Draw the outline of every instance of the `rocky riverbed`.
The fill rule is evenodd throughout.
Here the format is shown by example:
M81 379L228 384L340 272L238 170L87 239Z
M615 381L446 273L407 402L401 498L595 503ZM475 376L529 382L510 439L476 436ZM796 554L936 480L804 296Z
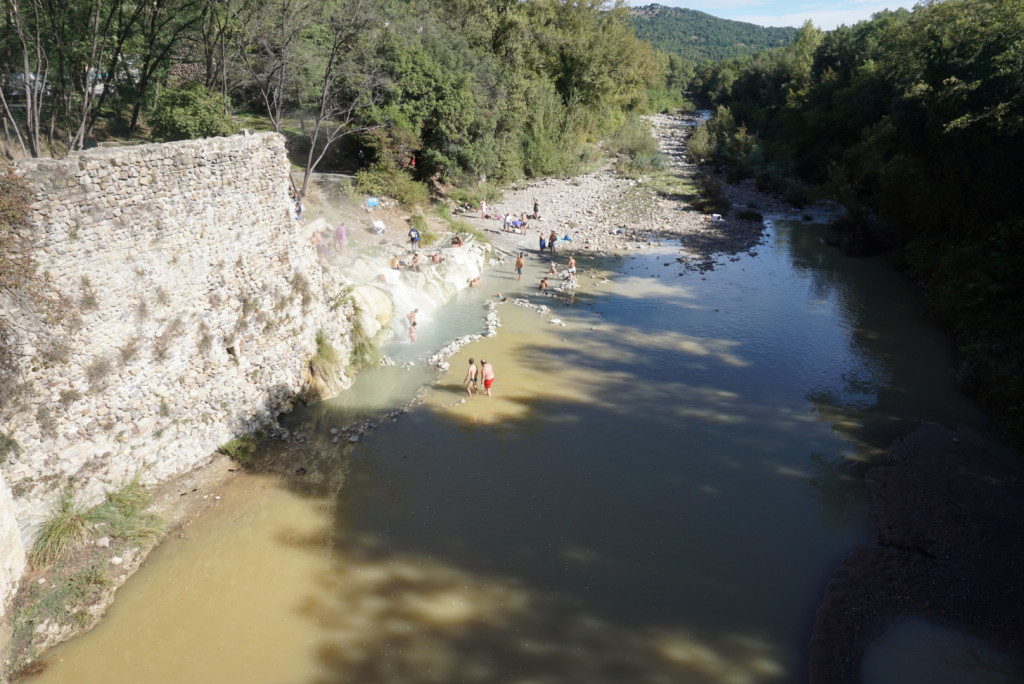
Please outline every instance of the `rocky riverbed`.
M684 197L656 191L650 184L618 175L610 164L595 171L573 178L551 178L510 187L502 200L488 206L488 214L497 217L508 211L514 217L532 214L534 202L538 204L541 221L528 220L526 243L536 248L540 234L548 235L553 231L559 238L569 235L572 241L564 244L570 251L600 254L623 254L670 241L681 244L681 259L692 267L706 269L712 267L715 254L733 254L749 250L763 239L764 227L762 221L739 218L740 213L746 211L762 214L792 208L781 200L758 192L750 182L723 186L733 209L716 220L714 215L699 211ZM661 151L668 159L668 172L678 183L692 183L697 168L687 153L685 142L696 122L694 117L658 114L649 118ZM524 235L502 231L501 218L483 220L476 211L464 216L485 232L495 245L509 253L524 243Z

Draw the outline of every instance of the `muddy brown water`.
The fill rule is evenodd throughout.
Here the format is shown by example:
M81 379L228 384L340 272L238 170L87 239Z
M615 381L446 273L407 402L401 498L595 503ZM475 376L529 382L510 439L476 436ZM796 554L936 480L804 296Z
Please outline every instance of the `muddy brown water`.
M534 289L548 263L532 257L520 284L508 268L487 274L484 288L463 293L452 305L423 315L417 344L397 344L389 351L400 365L363 373L350 393L286 418L288 428L309 435L306 443L282 445L278 461L317 454L303 475L246 477L223 491L220 509L164 543L119 593L106 619L94 632L56 649L40 682L704 682L724 684L803 681L808 635L825 582L850 548L873 539L861 478L889 442L923 419L980 426L985 419L953 389L951 350L922 314L919 293L878 260L850 260L822 243L823 227L791 217L770 222L767 241L751 253L719 258L712 272L685 271L670 244L645 255L581 263L579 294L539 299ZM479 327L484 303L497 292L528 295L553 307L549 317L503 302L499 335L470 344L451 359L452 370L434 384L425 369L402 369L404 360L419 361L445 338ZM334 442L330 430L401 403L427 382L423 403L354 443ZM464 398L461 382L469 356L495 364L494 397ZM873 651L870 681L881 682L916 656L889 659Z

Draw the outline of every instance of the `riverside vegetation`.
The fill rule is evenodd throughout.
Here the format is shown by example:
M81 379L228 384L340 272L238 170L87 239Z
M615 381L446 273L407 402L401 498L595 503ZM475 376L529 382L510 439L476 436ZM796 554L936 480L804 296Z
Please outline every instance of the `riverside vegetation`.
M30 552L31 570L25 580L25 588L11 605L12 633L4 671L10 674L29 664L42 648L93 626L101 619L111 593L141 562L145 555L164 536L165 524L162 518L149 510L151 494L136 478L117 490L109 492L104 502L90 509L84 509L77 504L70 486L62 490L55 503L52 517L42 526Z
M1024 280L1018 259L1024 245L1024 176L1018 171L1024 148L1024 17L1019 0L960 0L921 4L913 10L882 11L869 21L824 32L807 23L790 46L750 57L727 60L699 69L692 86L718 108L715 117L696 133L690 149L733 178L755 178L759 186L797 201L829 197L844 206L844 245L856 254L890 253L896 263L927 288L934 311L953 336L957 348L960 386L980 401L1018 446L1024 443L1024 333Z

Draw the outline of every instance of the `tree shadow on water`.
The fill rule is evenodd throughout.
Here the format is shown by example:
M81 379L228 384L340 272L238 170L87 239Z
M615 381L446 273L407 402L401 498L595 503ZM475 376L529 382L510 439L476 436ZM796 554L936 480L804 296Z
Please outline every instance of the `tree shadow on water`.
M639 629L598 616L567 597L535 591L507 576L471 573L428 556L390 552L371 545L349 549L339 573L320 577L309 599L300 606L300 612L321 627L324 635L314 650L322 673L311 681L321 683L342 681L403 683L438 682L676 682L709 683L784 681L786 672L769 641L738 633L706 633L696 629L650 626Z
M607 408L576 402L524 397L499 400L527 406L524 416L535 415L540 401L559 419L536 433L528 452L507 433L535 430L530 417L504 419L500 430L470 426L470 415L447 415L440 421L437 407L421 406L400 419L412 440L380 434L362 443L351 453L335 517L336 569L317 578L299 609L323 631L315 649L323 674L313 681L405 682L498 681L578 682L792 682L796 647L775 642L772 626L743 614L738 605L745 600L735 568L688 568L648 556L651 549L674 558L665 544L679 545L677 528L687 516L686 508L715 475L708 462L733 469L710 454L694 462L703 473L689 473L685 453L638 468L631 474L617 470L622 458L637 459L645 450L628 451L631 436L601 452L571 450L579 435L557 424L622 422L608 417ZM689 592L721 598L722 613L708 620L688 612ZM646 403L630 409L636 433L644 433L659 421L668 430L672 421L652 415ZM503 537L502 525L514 525L521 523L550 529L538 540ZM457 497L481 494L511 498L482 512L463 506ZM453 447L443 436L468 427L477 431L472 450ZM629 569L639 561L645 565L643 587ZM504 541L496 547L481 548L480 541L497 535ZM622 498L609 501L604 493L609 481ZM543 462L564 461L566 468L543 469Z

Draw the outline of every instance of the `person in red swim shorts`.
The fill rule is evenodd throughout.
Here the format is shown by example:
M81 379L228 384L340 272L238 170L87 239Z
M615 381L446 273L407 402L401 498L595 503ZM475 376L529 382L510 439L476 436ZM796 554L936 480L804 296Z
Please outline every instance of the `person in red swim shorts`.
M485 393L487 396L491 396L491 388L495 379L493 367L490 363L485 360L481 359L481 373L484 383Z

